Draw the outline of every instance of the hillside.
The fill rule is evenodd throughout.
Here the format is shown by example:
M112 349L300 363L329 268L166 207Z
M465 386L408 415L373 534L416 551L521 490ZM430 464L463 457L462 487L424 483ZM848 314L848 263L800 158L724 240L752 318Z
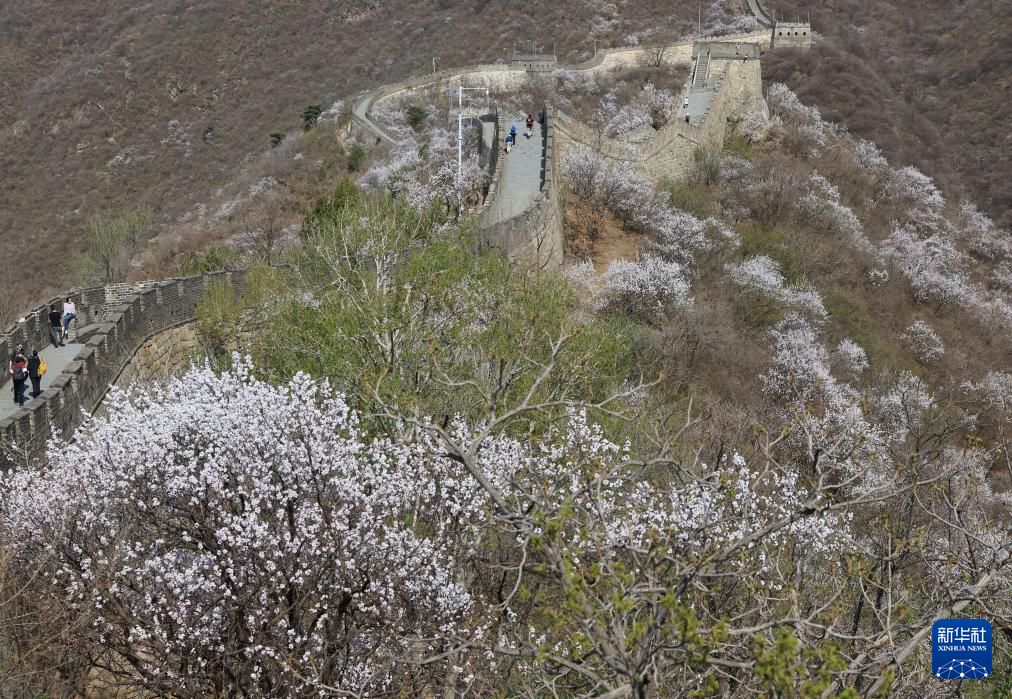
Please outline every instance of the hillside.
M6 231L10 253L52 263L17 267L18 280L32 298L66 289L75 279L67 260L82 248L86 221L92 214L130 208L149 208L163 228L202 203L237 176L244 164L270 147L269 134L299 129L301 111L308 104L330 105L366 88L430 70L433 55L443 67L504 58L517 42L535 41L549 50L555 41L564 57L580 59L593 50L595 38L603 45L679 35L697 24L695 2L531 2L518 11L515 4L496 0L455 3L440 0L381 2L374 1L286 0L252 3L158 0L141 4L121 0L60 3L20 0L0 5L0 161L5 205L0 212L0 230ZM733 20L738 0L717 2L705 17L709 27ZM337 181L336 163L329 161L320 178L325 182Z
M789 83L806 103L819 107L827 118L845 124L854 133L877 143L894 162L912 163L939 181L954 196L969 197L1006 227L1012 224L1012 113L1007 106L1012 103L1012 3L983 0L955 3L944 0L930 0L914 5L904 2L860 2L853 0L838 0L830 3L811 3L811 21L822 37L810 54L789 51L771 55L764 67L768 78ZM790 0L772 0L766 4L788 19L794 19L798 5Z
M178 697L600 699L799 697L850 699L1012 697L1012 433L1012 234L978 207L957 171L934 179L901 157L919 139L942 138L924 121L881 147L868 138L876 124L811 104L768 73L787 72L805 89L805 60L834 62L830 37L808 52L769 49L765 30L606 52L576 66L521 60L407 81L363 94L352 115L330 98L248 155L180 216L162 209L155 239L144 211L92 220L99 274L118 279L183 270L190 276L153 283L100 285L72 293L85 329L67 349L42 348L52 373L27 401L20 353L10 358L15 400L0 409L0 695L108 699L135 694ZM618 5L583 6L592 27L573 46L627 33ZM45 346L50 332L44 308L14 326L0 348ZM386 15L377 5L347 17L363 36L416 11ZM163 145L177 158L195 158L197 147L180 119ZM480 90L458 117L445 97L458 83ZM961 617L974 625L972 635L932 648ZM884 113L899 124L903 102L883 86ZM706 29L730 26L716 3ZM218 125L201 142L213 148Z
M0 6L0 143L5 201L0 220L15 254L60 261L43 275L24 264L15 271L25 301L61 290L77 280L67 259L82 249L86 219L96 213L142 207L151 209L163 230L208 201L269 147L269 133L297 130L305 105L342 103L359 90L430 69L433 55L442 67L499 59L529 39L549 48L554 42L565 60L587 57L594 47L670 38L695 30L697 7L693 2L533 2L519 12L509 3L276 1L252 6L223 2L78 2L66 7L26 0ZM1009 73L1010 5L978 0L957 5L934 0L912 16L904 3L837 2L812 8L812 19L823 39L808 60L786 52L771 56L764 69L770 79L785 81L832 119L879 144L893 161L915 163L954 194L970 196L1001 223L1010 221ZM180 252L207 244L209 236L186 231L175 236L169 251L153 250L148 275L171 273ZM340 150L319 147L313 187L336 181L346 162ZM724 0L704 9L704 28L727 26L742 8L737 0ZM790 15L798 8L789 2L770 2L770 6Z

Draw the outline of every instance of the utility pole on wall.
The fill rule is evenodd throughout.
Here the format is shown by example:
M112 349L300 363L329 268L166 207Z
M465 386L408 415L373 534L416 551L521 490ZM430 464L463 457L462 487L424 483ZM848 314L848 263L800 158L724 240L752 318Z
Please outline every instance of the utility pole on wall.
M433 74L437 73L436 72L436 64L438 60L438 58L433 56L432 60L432 64Z

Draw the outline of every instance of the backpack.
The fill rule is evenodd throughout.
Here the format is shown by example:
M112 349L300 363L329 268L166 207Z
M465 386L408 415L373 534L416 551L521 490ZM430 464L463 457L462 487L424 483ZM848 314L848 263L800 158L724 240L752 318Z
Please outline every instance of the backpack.
M27 371L24 366L19 364L14 364L13 371L12 375L15 380L24 380L27 375Z
M40 378L46 374L47 368L45 361L40 358L40 363L37 372Z

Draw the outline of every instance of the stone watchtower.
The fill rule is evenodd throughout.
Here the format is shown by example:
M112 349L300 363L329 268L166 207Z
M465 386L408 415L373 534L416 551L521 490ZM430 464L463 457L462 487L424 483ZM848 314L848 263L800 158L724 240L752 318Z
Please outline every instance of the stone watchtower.
M800 15L797 22L787 22L777 19L775 14L767 9L760 0L745 0L748 7L754 15L759 26L770 30L771 34L770 48L786 47L805 48L810 48L812 44L812 35L810 21L800 22Z
M776 48L784 47L807 48L812 47L812 37L811 24L807 22L787 22L775 21L772 28L771 47Z

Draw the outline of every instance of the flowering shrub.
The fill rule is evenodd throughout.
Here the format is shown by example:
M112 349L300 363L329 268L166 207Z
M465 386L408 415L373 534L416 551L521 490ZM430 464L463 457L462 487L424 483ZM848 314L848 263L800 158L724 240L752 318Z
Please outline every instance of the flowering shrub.
M757 142L763 140L766 136L771 126L770 120L762 112L756 111L750 111L743 116L738 124L738 128L742 135L750 142Z
M626 636L641 610L654 608L668 586L645 586L654 575L669 576L670 561L720 554L726 571L741 571L758 589L783 590L779 561L800 540L806 544L792 560L805 567L831 561L849 545L849 515L825 509L795 467L750 462L736 452L696 467L697 477L659 482L638 478L628 449L609 441L583 411L570 409L564 421L540 434L539 446L456 424L435 433L426 429L410 440L368 437L342 396L300 374L279 388L254 378L248 363L236 356L234 369L219 376L199 368L161 388L112 396L108 418L92 421L76 444L50 452L51 468L10 473L4 481L4 542L53 581L48 594L93 619L86 650L116 653L119 659L105 673L132 687L178 695L375 696L403 690L419 696L442 686L447 677L465 690L516 648L552 648L551 664L581 638L577 630L600 613L613 614L609 593L603 607L579 594L578 571L591 561L601 590L621 589L631 556L637 592L627 599L632 616L616 615L619 628L591 636L588 642L611 644L611 632ZM491 609L477 617L487 578L467 584L483 562L479 552L499 541L509 547L487 575L520 554L571 600L559 621L561 634L550 644L531 634L526 621L532 603L544 614L556 597L516 598L507 586L498 592L496 630L490 629ZM518 681L536 686L543 674L526 666ZM502 518L493 517L490 499L517 512ZM678 655L653 649L657 662L678 664Z
M911 165L900 169L892 170L889 177L885 181L879 197L892 202L908 205L911 209L927 212L938 212L944 205L944 198L932 179Z
M434 200L442 203L446 210L457 218L461 216L466 206L480 203L489 175L478 163L476 142L471 138L466 140L461 176L458 180L457 136L444 129L434 128L427 131L428 141L420 146L414 138L407 138L395 144L387 158L374 165L360 180L363 185L383 190L395 198L404 197L413 207L424 208Z
M783 141L788 150L797 156L816 157L826 142L827 136L834 131L833 127L824 122L818 109L803 104L794 92L783 83L772 83L767 90L766 100L771 114L782 126L784 132Z
M991 273L990 281L993 286L1006 292L1012 292L1012 264L1006 261L995 266Z
M888 170L888 163L886 159L882 154L881 150L875 143L861 139L856 139L854 145L854 151L855 159L859 167L864 171L870 173L875 177Z
M635 210L636 204L655 195L652 183L641 175L634 173L630 164L626 161L609 159L587 146L578 146L566 150L560 164L563 176L576 194L582 198L594 200L598 205L619 215L628 214Z
M965 240L971 253L981 258L990 260L1008 257L1012 252L1012 238L1007 231L998 228L994 221L980 211L971 203L965 202L960 206L958 235Z
M665 259L674 260L686 265L692 265L699 254L724 251L737 247L741 241L738 234L723 222L714 218L701 219L687 212L671 208L660 198L656 197L638 209L635 215L635 222L640 229L652 235L650 249Z
M921 362L932 363L938 360L944 353L944 346L940 337L926 322L919 320L911 325L901 334L901 338L908 348L916 355Z
M936 405L924 381L910 372L904 372L897 377L894 384L878 398L876 405L876 418L895 442L903 440L911 430L917 430L921 428L927 415Z
M960 386L963 390L974 395L976 399L983 401L987 409L995 412L1007 420L1012 416L1012 373L1001 371L990 371L978 382L966 381Z
M767 393L782 400L789 400L799 395L810 395L823 404L838 405L846 402L849 392L839 385L833 377L830 368L830 355L819 341L815 328L800 315L791 312L771 332L774 343L774 352L772 366L761 378Z
M757 255L738 264L728 266L729 275L732 282L751 293L763 295L776 300L785 306L793 308L815 322L821 322L829 317L818 291L810 286L785 286L785 280L778 263L765 255Z
M932 302L942 305L960 305L966 302L972 290L963 267L966 258L956 247L950 238L940 233L935 233L925 238L920 237L912 227L895 224L892 231L880 246L879 253L882 260L898 267L910 283L915 299L924 302Z
M69 605L93 615L93 631L107 646L123 652L146 687L198 693L200 688L218 687L218 693L247 694L269 685L274 697L298 693L320 681L350 692L375 691L391 685L400 670L377 659L404 655L408 638L420 650L423 639L452 629L472 605L471 596L455 582L454 560L469 537L455 538L484 518L475 487L451 461L436 456L431 445L372 440L360 432L356 415L328 386L297 375L287 386L275 387L253 378L250 364L237 359L234 370L217 377L207 369L194 369L165 388L110 396L107 419L93 421L73 445L51 451L49 469L12 472L3 484L5 533L23 558L44 570ZM234 675L222 666L240 659L247 674Z
M835 357L844 370L854 375L860 374L869 368L870 366L865 349L849 338L840 341L834 353Z
M637 317L649 320L658 318L673 309L685 308L691 304L690 285L681 266L676 262L663 260L648 254L635 261L617 261L610 263L602 277L603 288L598 303L599 309L624 308Z
M767 295L778 295L783 288L785 281L778 263L765 255L759 255L748 259L736 265L729 266L730 279L736 284Z

